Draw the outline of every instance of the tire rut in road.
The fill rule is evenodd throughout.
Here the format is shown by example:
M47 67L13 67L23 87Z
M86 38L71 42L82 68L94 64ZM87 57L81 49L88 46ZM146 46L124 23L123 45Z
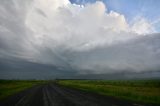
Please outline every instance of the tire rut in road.
M54 87L50 86L52 85L50 83L48 86L47 84L47 89L49 90L47 90L50 97L50 101L52 101L53 105L49 105L52 106L77 106L74 104L72 103L74 102L70 101L60 93L58 92L57 91Z
M43 86L36 86L38 87L34 87L30 92L29 91L27 95L23 95L25 96L19 100L15 105L16 106L44 106L43 103L43 98L42 100L43 94L42 90Z

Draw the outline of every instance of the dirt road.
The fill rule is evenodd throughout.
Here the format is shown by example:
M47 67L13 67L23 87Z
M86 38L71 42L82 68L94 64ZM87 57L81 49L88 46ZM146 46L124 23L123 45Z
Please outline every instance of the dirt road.
M49 84L39 85L14 95L10 97L5 100L0 102L0 106L150 106L152 105L147 105L135 103L117 99L112 97L102 96L97 94L89 93L73 89L66 88L53 83L51 83Z

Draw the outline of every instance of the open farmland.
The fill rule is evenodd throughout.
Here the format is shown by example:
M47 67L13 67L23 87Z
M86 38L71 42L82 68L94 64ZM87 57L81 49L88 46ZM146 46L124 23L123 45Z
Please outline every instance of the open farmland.
M3 99L4 99L11 95L16 94L16 93L24 90L30 88L35 85L44 83L44 81L40 81L28 80L0 80L0 100Z
M146 80L136 81L132 80L128 81L116 81L94 80L52 80L48 81L48 80L44 81L24 80L1 80L0 83L0 106L14 106L12 105L21 106L159 106L160 95L159 91L160 87L160 81L158 80Z
M160 104L160 80L133 80L119 81L117 80L113 81L95 80L59 80L58 83L60 84L68 87L77 89L89 92L92 92L104 95L112 96L123 99L127 100L136 101L143 103Z

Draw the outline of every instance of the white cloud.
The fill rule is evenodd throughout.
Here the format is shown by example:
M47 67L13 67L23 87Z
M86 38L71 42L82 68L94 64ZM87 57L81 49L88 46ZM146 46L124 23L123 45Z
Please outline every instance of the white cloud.
M120 31L128 32L129 30L128 25L123 15L117 13L112 11L108 13L106 13L105 9L105 5L101 2L97 2L94 4L88 4L86 7L82 8L78 6L70 4L65 5L61 6L55 10L51 9L48 6L44 7L40 5L36 5L37 1L35 1L36 6L33 6L29 11L26 20L25 20L28 27L29 28L31 29L34 34L34 36L39 40L35 40L39 43L43 42L45 38L51 39L53 40L55 44L53 45L60 45L64 44L69 47L73 48L72 46L76 46L75 50L79 45L83 46L83 44L90 44L90 42L93 46L95 41L95 46L100 43L110 43L114 41L115 39L118 40L122 39L123 40L127 38L127 39L130 37L122 38L118 36L124 36L118 33L122 32ZM41 12L37 11L38 8ZM54 5L51 6L54 7Z
M10 1L5 1L0 4L0 12L3 14L0 14L0 44L3 46L0 46L0 55L6 55L15 56L27 59L27 60L42 63L48 64L52 64L61 67L70 67L74 68L78 70L94 70L100 70L96 72L103 72L107 73L109 69L114 72L113 70L125 70L129 69L138 70L146 70L144 67L151 68L155 66L159 65L158 56L159 52L154 53L153 49L149 49L144 46L152 46L152 44L147 42L143 43L139 42L137 43L137 39L143 39L139 35L148 33L152 33L153 27L148 21L142 18L139 20L134 20L133 25L129 25L126 20L124 15L113 11L108 11L103 3L99 1L93 4L88 4L83 7L75 4L71 4L68 0L34 0L27 1L14 0ZM156 60L155 64L150 64L149 60ZM158 44L153 44L153 48ZM158 51L158 47L154 50ZM133 41L131 44L128 42ZM139 68L133 68L139 66Z
M131 28L132 31L139 34L146 34L155 32L155 30L153 26L152 27L152 23L149 23L145 18L139 17L140 18L135 18L134 23Z

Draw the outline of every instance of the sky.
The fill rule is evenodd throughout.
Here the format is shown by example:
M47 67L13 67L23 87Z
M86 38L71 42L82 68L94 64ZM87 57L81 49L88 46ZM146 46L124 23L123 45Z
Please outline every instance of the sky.
M133 18L140 17L144 17L155 26L155 30L156 28L157 32L160 32L160 14L157 13L160 13L160 11L159 7L160 1L158 0L146 0L148 1L144 0L99 0L103 2L107 8L107 10L111 11L115 11L119 13L124 15L125 16L127 21L129 22L133 20L135 19ZM81 5L85 5L89 3L94 3L98 0L70 0L72 2L70 3Z
M160 23L160 10L158 7L160 4L159 0L103 0L101 1L89 0L24 0L26 1L19 0L1 0L0 9L0 79L37 79L72 78L105 78L103 79L112 78L133 78L137 77L142 78L160 78Z

